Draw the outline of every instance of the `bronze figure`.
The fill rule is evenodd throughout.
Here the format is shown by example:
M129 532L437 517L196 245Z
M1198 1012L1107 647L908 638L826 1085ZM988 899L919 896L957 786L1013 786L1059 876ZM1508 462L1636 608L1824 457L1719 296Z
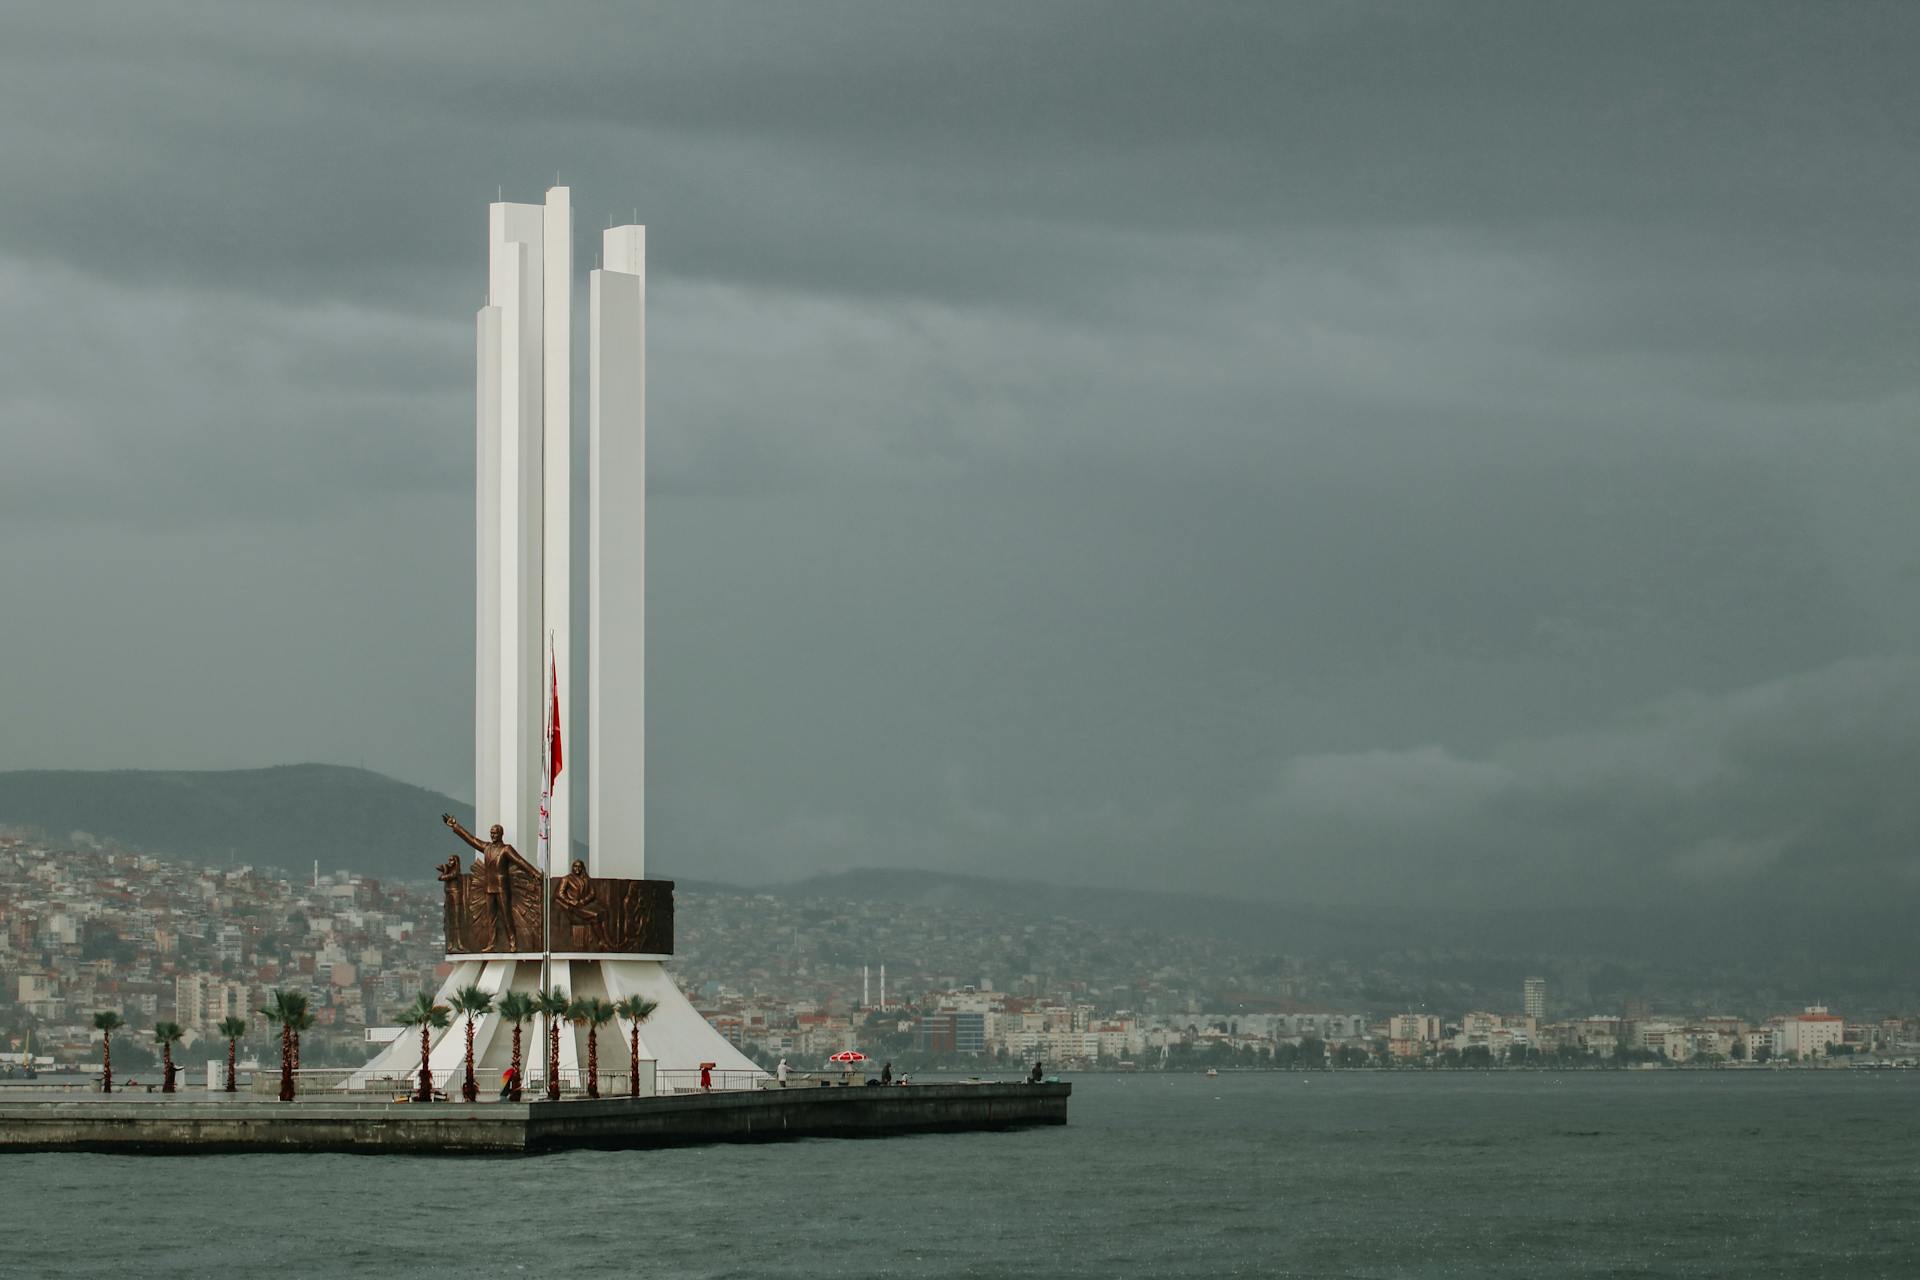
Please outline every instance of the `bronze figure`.
M465 881L459 856L454 854L436 868L438 878L445 886L444 927L449 949L454 949L456 942L464 942L466 931L465 923L467 912Z
M490 839L483 843L450 814L443 814L443 822L477 853L472 865L473 888L467 921L485 928L486 942L476 950L512 952L538 946L541 912L538 896L540 872L504 840L504 828L496 823L490 829ZM516 924L525 925L531 916L532 936L522 939L525 928L516 929ZM473 920L473 908L481 908L480 920ZM469 940L480 942L478 931Z
M553 887L553 901L556 908L556 925L562 930L562 950L611 951L615 949L608 928L608 913L598 902L598 883L587 874L584 860L574 859L568 875L558 880Z

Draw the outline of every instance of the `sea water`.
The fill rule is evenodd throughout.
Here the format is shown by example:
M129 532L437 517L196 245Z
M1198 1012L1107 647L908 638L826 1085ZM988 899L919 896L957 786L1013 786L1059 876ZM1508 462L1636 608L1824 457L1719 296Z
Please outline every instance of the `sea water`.
M41 1277L456 1276L1034 1277L1920 1276L1920 1073L1856 1071L1400 1072L1075 1076L1070 1125L1012 1132L716 1146L645 1152L579 1152L529 1159L258 1155L190 1157L0 1155L0 1274Z

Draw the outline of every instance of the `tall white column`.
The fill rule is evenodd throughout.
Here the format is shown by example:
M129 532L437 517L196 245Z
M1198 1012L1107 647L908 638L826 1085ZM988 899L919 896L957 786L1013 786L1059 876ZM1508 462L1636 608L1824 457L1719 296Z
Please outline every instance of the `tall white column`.
M490 304L477 312L476 465L476 639L474 800L478 823L485 824L500 810L498 742L501 731L500 595L499 522L501 309Z
M571 340L572 294L571 208L569 188L556 186L547 192L544 219L543 475L542 606L545 630L556 654L563 743L570 734L579 743L578 727L567 723L573 677L570 660L571 580ZM564 765L550 804L553 867L564 873L571 855L571 793L575 769ZM541 679L541 724L545 724L549 679L543 671ZM536 856L531 848L522 848L527 857Z
M645 227L634 225L608 229L603 236L603 268L590 276L589 537L589 868L595 876L644 878L645 840Z
M531 855L535 840L542 716L542 577L544 413L544 210L540 205L497 203L490 207L489 303L500 312L498 519L490 535L498 540L499 731L495 738L497 810L477 813L478 825L500 822L508 840Z

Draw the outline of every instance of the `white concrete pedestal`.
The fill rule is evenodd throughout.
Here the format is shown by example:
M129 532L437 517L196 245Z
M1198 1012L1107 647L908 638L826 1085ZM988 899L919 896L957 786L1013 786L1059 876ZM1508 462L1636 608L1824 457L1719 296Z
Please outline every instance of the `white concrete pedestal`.
M575 999L597 996L611 1003L635 994L656 1002L658 1008L640 1027L640 1058L654 1062L657 1073L693 1072L709 1061L736 1083L740 1073L766 1074L704 1019L675 984L658 957L553 958L551 982ZM460 958L435 998L444 1005L463 986L477 985L498 997L511 989L531 994L540 988L541 960L537 956ZM511 1058L512 1027L494 1012L475 1021L475 1068L482 1090L495 1090ZM446 1030L434 1032L429 1061L436 1087L456 1092L464 1077L465 1018L455 1014ZM421 1055L418 1029L408 1029L349 1080L347 1088L362 1088L371 1077L417 1075ZM545 1087L547 1019L537 1015L522 1025L522 1064L528 1092ZM625 1076L629 1067L629 1027L617 1018L598 1031L598 1062L601 1073ZM560 1066L563 1079L577 1079L587 1060L587 1029L568 1023L560 1028Z

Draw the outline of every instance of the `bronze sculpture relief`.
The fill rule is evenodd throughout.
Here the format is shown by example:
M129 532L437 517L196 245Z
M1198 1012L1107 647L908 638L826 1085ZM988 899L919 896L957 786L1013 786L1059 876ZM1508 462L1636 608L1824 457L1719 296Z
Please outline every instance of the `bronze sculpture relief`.
M539 949L541 942L541 873L504 839L504 828L498 824L492 825L487 842L480 841L450 814L443 814L443 821L477 853L463 887L461 917L468 940L486 943L476 950L495 952L513 952Z
M555 941L561 950L611 950L607 911L599 903L596 883L588 876L583 860L574 859L569 874L555 883L553 897L556 913Z
M471 871L464 873L456 856L436 868L445 892L444 921L448 954L533 954L543 949L541 872L505 841L503 828L494 824L488 841L480 841L449 814L442 820L476 852ZM673 882L589 876L583 860L573 859L568 874L551 880L552 926L548 942L555 953L671 955L673 931Z

